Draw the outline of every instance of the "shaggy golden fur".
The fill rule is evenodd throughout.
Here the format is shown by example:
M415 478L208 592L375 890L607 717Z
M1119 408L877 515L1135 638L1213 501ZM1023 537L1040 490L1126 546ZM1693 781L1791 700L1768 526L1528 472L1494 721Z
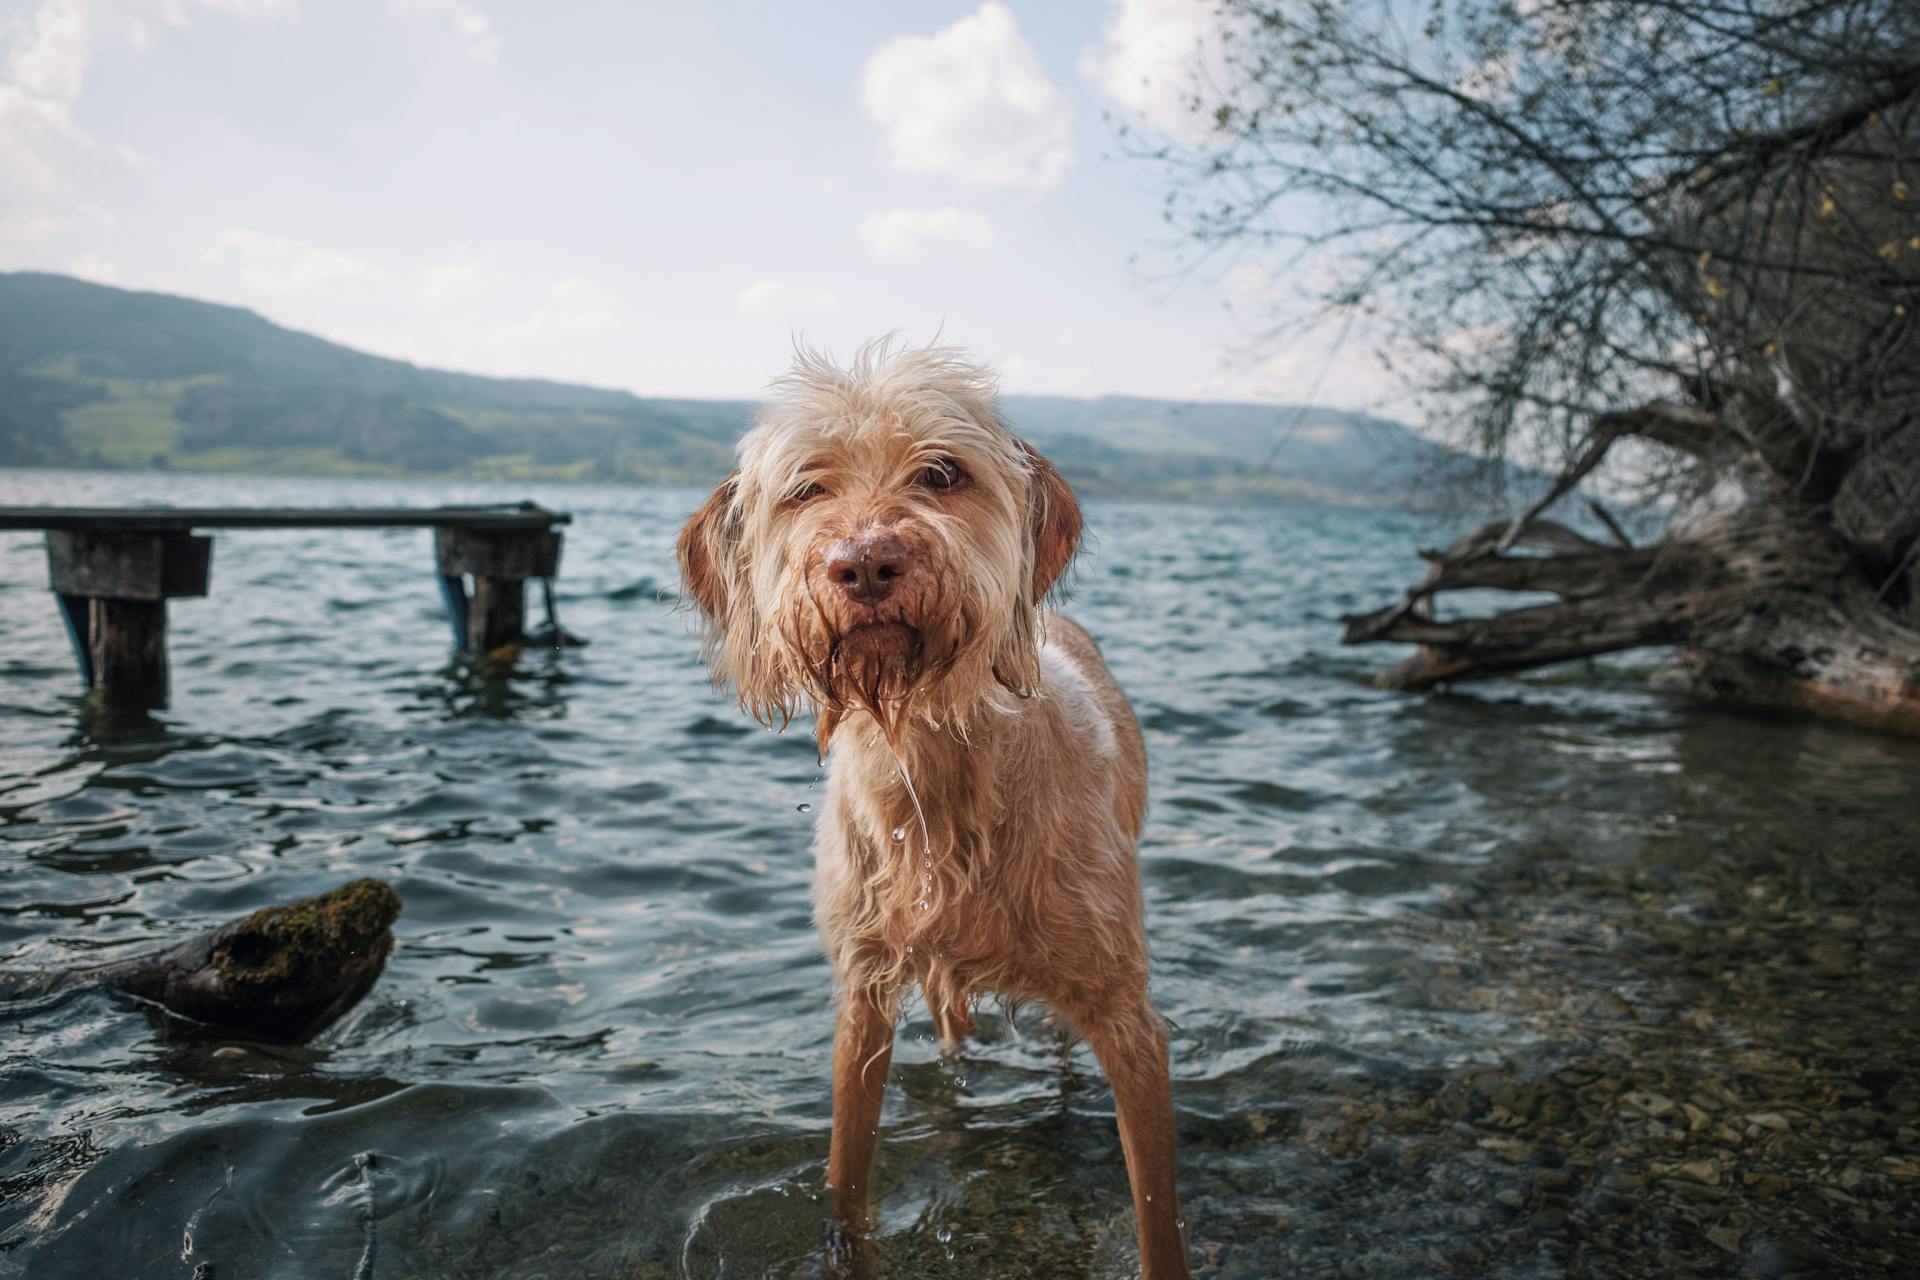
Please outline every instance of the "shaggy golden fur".
M971 1028L971 1006L982 994L1047 1003L1091 1044L1111 1080L1139 1224L1145 1278L1187 1276L1177 1195L1166 1030L1151 1006L1136 844L1145 809L1146 759L1137 721L1086 632L1042 605L1076 550L1082 519L1058 472L999 421L992 374L952 349L872 346L844 370L803 353L738 447L738 468L688 521L677 546L685 590L703 615L712 669L757 719L781 726L810 709L830 775L817 826L815 912L839 986L833 1133L828 1175L842 1220L864 1223L874 1140L901 992L917 982L949 1047Z

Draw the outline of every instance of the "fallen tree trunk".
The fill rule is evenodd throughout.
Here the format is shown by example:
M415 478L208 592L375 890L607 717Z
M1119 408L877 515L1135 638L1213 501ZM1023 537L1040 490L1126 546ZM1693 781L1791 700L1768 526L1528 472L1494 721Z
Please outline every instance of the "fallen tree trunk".
M1431 565L1424 579L1388 608L1346 617L1345 643L1398 642L1418 645L1414 654L1377 678L1383 687L1415 690L1642 647L1676 647L1680 654L1662 677L1666 685L1751 704L1806 711L1878 727L1920 734L1920 635L1892 606L1910 594L1909 562L1874 575L1875 561L1833 524L1831 504L1811 501L1804 480L1792 489L1760 472L1745 504L1641 546L1595 542L1541 514L1595 468L1611 442L1631 434L1692 454L1711 452L1711 415L1660 404L1629 414L1606 415L1596 426L1596 442L1517 520L1488 523L1444 550L1421 552ZM1546 593L1555 599L1484 616L1437 617L1433 600L1442 593L1477 589ZM1782 468L1806 467L1804 456L1780 458Z
M387 884L362 878L322 895L258 911L164 948L100 965L64 970L0 972L0 1000L31 999L82 986L106 986L151 1001L188 1018L275 1040L299 1041L316 1034L365 995L379 975L392 945L391 926L400 911L400 898Z
M1804 598L1791 610L1758 609L1710 641L1683 649L1659 679L1667 687L1755 706L1808 713L1906 733L1920 734L1920 633L1891 621L1866 592L1856 588L1827 597Z

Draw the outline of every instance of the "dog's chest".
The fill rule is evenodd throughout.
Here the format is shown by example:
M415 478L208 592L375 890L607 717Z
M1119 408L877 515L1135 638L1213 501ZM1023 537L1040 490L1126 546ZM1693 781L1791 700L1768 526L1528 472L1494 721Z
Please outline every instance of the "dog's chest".
M997 846L984 832L961 840L959 851L928 854L912 835L889 848L859 847L839 839L820 841L816 908L819 922L835 956L871 956L870 962L897 964L911 980L924 980L931 970L942 970L946 982L973 993L1019 994L1031 985L1023 974L1045 964L1060 932L1051 889L1019 874L1016 850ZM1048 915L1056 918L1054 928L1042 923Z

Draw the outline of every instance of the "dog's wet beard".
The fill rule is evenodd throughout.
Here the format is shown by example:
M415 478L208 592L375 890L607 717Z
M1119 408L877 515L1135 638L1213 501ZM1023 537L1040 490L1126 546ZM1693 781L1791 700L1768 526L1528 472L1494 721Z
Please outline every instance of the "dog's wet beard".
M822 673L821 686L828 706L858 706L868 710L885 725L920 684L925 666L924 638L918 630L901 623L869 624L833 638Z
M969 629L959 618L948 623L937 636L900 622L866 624L845 632L834 631L818 612L806 609L804 617L792 619L787 637L789 650L798 658L806 694L824 711L834 716L856 708L872 715L889 741L895 740L901 723L920 695L934 687L959 661Z

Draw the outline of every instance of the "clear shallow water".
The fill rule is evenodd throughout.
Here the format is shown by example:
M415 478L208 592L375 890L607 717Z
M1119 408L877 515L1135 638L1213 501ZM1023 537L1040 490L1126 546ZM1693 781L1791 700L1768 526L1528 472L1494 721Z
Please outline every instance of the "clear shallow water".
M36 967L98 959L369 874L404 896L395 954L370 997L310 1046L273 1048L178 1028L97 991L0 1009L0 1277L780 1277L818 1274L830 1052L827 975L808 916L806 832L820 774L805 732L761 733L707 688L685 620L670 611L672 534L700 495L683 491L0 472L0 504L378 504L533 498L575 514L561 571L562 618L591 648L524 657L510 680L482 680L451 661L423 531L237 532L216 537L211 598L172 605L173 709L154 719L107 720L84 708L35 535L0 533L0 963ZM1616 668L1415 699L1366 687L1389 652L1339 648L1337 615L1383 601L1419 571L1409 549L1440 537L1408 516L1304 507L1231 510L1095 502L1071 612L1101 639L1146 728L1154 779L1144 859L1157 1003L1171 1021L1187 1215L1199 1275L1903 1275L1920 1249L1919 744L1671 702ZM942 1063L915 1007L896 1057L879 1166L882 1274L901 1277L1125 1276L1132 1231L1109 1094L1083 1048L1067 1053L1036 1013L1013 1027L989 1014L963 1061Z

